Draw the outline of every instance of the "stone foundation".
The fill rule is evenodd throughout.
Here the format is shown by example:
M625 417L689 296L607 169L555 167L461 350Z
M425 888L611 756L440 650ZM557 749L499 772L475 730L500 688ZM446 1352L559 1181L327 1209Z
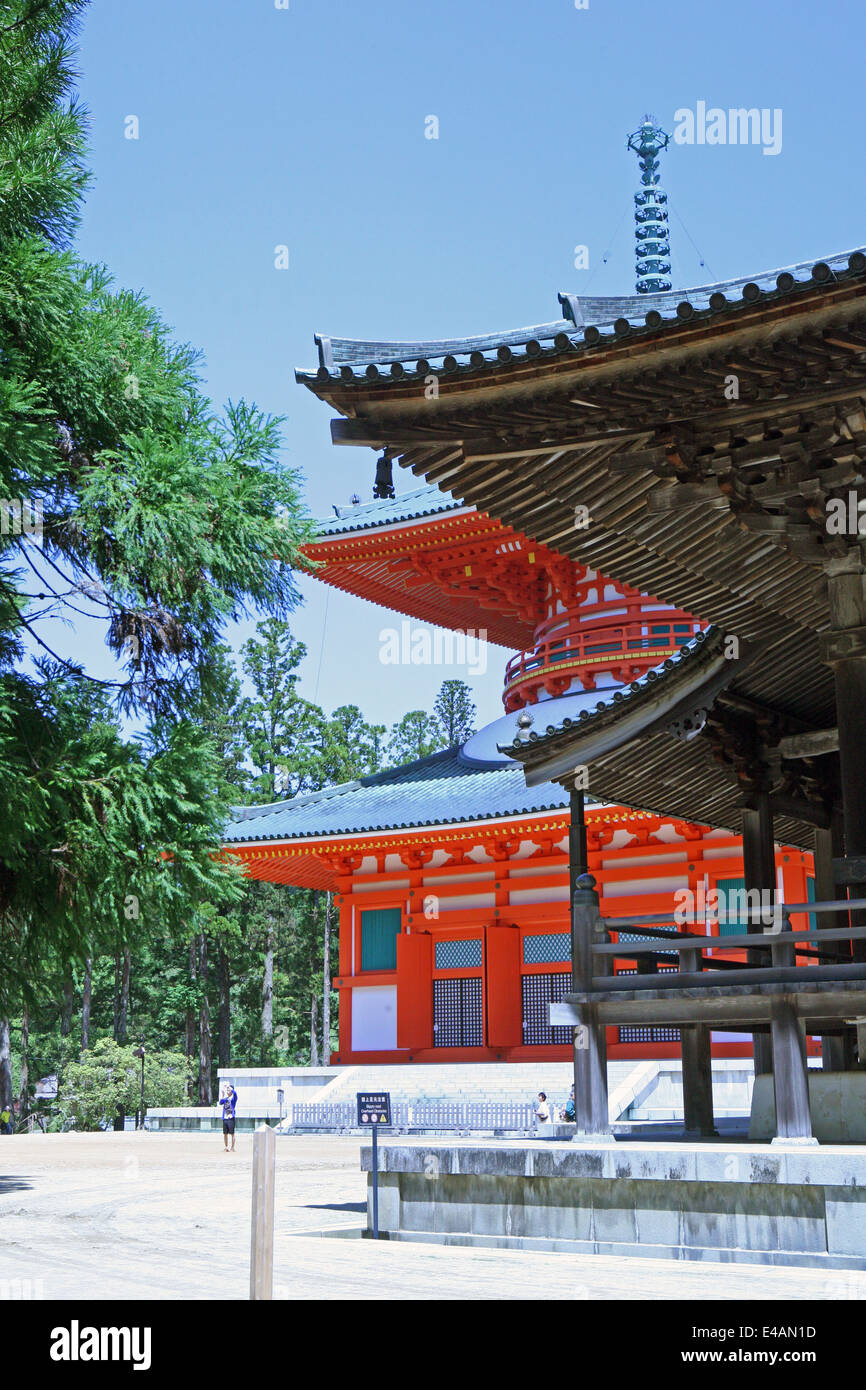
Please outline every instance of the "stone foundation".
M866 1071L828 1072L814 1068L809 1070L808 1078L812 1131L821 1144L866 1144ZM774 1084L772 1073L756 1076L752 1100L749 1138L759 1142L771 1138L775 1133Z
M596 1147L557 1142L417 1142L380 1143L379 1230L387 1238L600 1254L866 1269L866 1149L814 1148L801 1150L757 1145L626 1144ZM372 1150L362 1148L362 1170L370 1171ZM371 1181L368 1177L368 1228L372 1227Z

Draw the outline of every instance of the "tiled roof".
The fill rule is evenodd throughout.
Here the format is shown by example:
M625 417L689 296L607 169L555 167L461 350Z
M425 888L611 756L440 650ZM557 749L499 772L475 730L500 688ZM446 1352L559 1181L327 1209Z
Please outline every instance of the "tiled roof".
M479 821L567 807L568 795L559 787L549 783L528 790L521 767L516 762L483 763L467 758L457 746L412 763L322 791L265 806L236 808L224 832L224 844L256 843L271 840L286 840Z
M320 360L318 370L296 372L297 380L315 390L332 383L370 385L371 381L396 382L425 377L429 372L458 374L500 368L516 360L540 359L594 346L605 341L658 330L687 321L734 314L762 300L794 299L802 291L865 275L866 253L861 249L837 254L817 263L809 261L744 278L652 295L582 297L568 292L558 295L565 317L552 322L478 337L424 342L381 342L316 336Z
M670 684L687 661L699 653L704 646L718 645L721 636L716 628L698 632L691 640L680 647L677 653L626 686L605 693L605 697L597 701L594 710L586 706L574 718L568 717L547 724L542 732L533 729L524 737L517 736L507 744L498 746L500 751L519 758L528 745L542 746L548 741L553 742L570 731L582 733L615 710L620 714L633 708L638 701L656 692L662 684ZM537 705L529 712L531 717L557 707L559 701L550 701Z
M435 485L426 485L402 494L396 498L380 500L337 508L335 516L317 522L318 539L379 527L458 509L466 505L445 494Z

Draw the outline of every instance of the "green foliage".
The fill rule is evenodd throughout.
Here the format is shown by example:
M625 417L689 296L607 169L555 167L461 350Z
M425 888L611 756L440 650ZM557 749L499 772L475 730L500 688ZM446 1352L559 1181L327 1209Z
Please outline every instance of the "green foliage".
M407 713L402 719L392 726L388 748L389 764L399 765L425 757L443 747L442 733L438 721L430 714L422 710L415 710Z
M280 464L281 423L241 400L217 411L199 389L197 352L174 338L142 293L115 289L105 267L85 264L70 249L87 177L84 165L85 119L72 91L75 27L84 6L76 0L8 0L0 9L0 505L23 502L25 517L42 507L42 545L35 545L25 526L0 530L0 774L7 810L0 828L0 1010L33 993L54 965L138 940L157 923L171 933L188 931L198 896L229 902L238 895L232 868L212 857L243 755L227 728L232 719L223 635L227 622L254 611L284 619L298 599L294 573L309 526L301 517L296 474ZM49 633L83 618L102 624L118 675L106 682L53 651ZM117 718L133 711L148 721L141 741L124 741ZM46 656L29 671L22 662L35 648ZM217 706L225 713L222 729L210 717Z
M299 598L295 577L311 527L302 517L296 474L281 463L281 423L242 401L215 408L200 389L198 352L175 337L143 294L116 288L105 266L82 263L72 244L88 177L85 167L85 117L73 94L73 40L84 0L8 0L0 5L0 499L43 509L41 546L11 528L0 532L0 778L5 804L0 826L0 1017L9 1014L16 1062L26 1033L13 1022L28 1008L30 1077L59 1071L68 1111L88 1127L137 1104L138 1064L122 1041L124 1030L147 1041L146 1100L150 1105L182 1103L194 1089L190 1058L199 1056L198 1095L207 1096L219 1047L234 1064L308 1060L313 1000L321 1012L326 904L323 893L243 880L236 866L216 853L231 802L268 801L378 772L385 763L385 729L348 704L327 714L297 692L304 645L293 640L287 620ZM463 682L446 682L433 713L413 711L391 729L387 758L409 761L466 736L475 712ZM53 651L50 633L82 620L101 625L116 665L109 681ZM245 696L224 636L228 623L254 613L260 620L241 657L253 693ZM262 985L273 971L273 1029L268 1028ZM135 713L144 732L130 741L119 721ZM82 1013L90 1009L87 1051Z
M439 725L442 737L447 747L465 742L474 731L474 725L477 709L471 697L471 690L465 682L455 679L443 681L433 707L433 714Z
M132 1047L121 1047L111 1039L102 1038L78 1061L68 1065L59 1099L59 1107L83 1130L99 1129L106 1121L112 1124L117 1116L137 1111L140 1103L141 1087L141 1064ZM191 1066L184 1054L170 1051L146 1052L144 1068L144 1098L146 1107L180 1106L184 1103Z

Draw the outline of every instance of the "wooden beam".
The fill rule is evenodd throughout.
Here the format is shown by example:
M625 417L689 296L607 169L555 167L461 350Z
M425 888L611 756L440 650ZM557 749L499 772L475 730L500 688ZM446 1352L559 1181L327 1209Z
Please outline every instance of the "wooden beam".
M839 733L837 727L827 729L787 736L780 739L778 749L783 759L795 759L822 756L839 750Z
M730 505L729 501L720 491L716 482L709 483L678 483L660 488L648 494L646 499L647 509L650 513L668 512L694 506L727 511Z
M360 419L335 418L330 423L332 444L381 449L386 447L400 449L423 445L445 446L462 444L462 439L447 429L441 432L411 425Z
M814 826L824 829L829 828L831 821L831 813L827 808L818 803L812 803L800 797L786 796L774 794L770 796L770 806L773 813L780 816L787 817L801 821L808 825Z

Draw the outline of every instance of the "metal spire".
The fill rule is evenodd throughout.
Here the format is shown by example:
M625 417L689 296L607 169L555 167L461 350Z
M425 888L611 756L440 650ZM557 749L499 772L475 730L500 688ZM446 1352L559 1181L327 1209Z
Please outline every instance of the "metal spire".
M647 115L639 129L628 137L627 147L638 155L643 190L635 194L636 288L638 294L647 294L671 289L671 281L665 278L671 270L667 204L667 195L658 189L659 179L659 156L668 146L671 137Z

